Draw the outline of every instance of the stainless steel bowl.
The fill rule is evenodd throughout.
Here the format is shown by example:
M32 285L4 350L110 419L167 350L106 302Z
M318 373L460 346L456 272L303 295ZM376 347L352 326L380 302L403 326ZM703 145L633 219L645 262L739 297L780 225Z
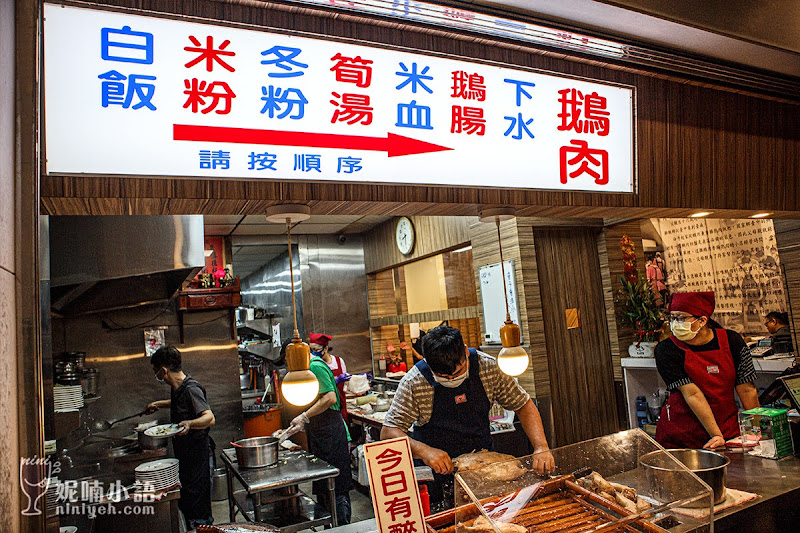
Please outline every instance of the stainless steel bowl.
M137 430L138 443L143 450L154 450L168 447L169 437L163 436L154 436L146 435L144 430Z
M726 456L708 450L688 449L669 449L668 452L711 487L715 505L721 503L726 498L726 468L730 461ZM640 461L652 485L657 492L656 497L667 501L682 497L685 493L685 473L662 451L655 451L641 456ZM706 507L706 502L702 500L685 506L688 507Z
M234 442L239 467L244 468L258 468L273 465L277 463L278 455L278 439L273 437L256 437L238 440Z

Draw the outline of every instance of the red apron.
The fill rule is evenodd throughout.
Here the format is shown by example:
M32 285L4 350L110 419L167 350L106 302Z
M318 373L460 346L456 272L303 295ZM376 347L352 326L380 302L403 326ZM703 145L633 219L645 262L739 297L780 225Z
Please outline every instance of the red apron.
M725 329L715 329L719 350L695 352L691 346L679 340L673 335L671 339L685 354L684 369L695 385L697 385L706 398L717 423L726 441L739 436L738 411L734 398L736 372ZM687 403L680 391L676 390L671 393L668 402L662 409L656 432L656 440L666 448L702 448L711 438Z
M336 385L338 390L340 400L341 414L345 422L348 422L348 414L346 404L346 395L344 389L345 382L341 382ZM332 371L335 378L342 374L342 367L343 363L341 359L337 356L332 356L337 363L337 368Z

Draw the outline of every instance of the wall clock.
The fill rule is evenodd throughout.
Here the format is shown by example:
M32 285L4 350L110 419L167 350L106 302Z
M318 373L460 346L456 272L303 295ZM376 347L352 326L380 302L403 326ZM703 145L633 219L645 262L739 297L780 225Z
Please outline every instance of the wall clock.
M414 247L415 241L415 232L413 224L409 218L405 217L401 217L397 223L395 235L396 239L396 244L399 251L404 255L410 254Z

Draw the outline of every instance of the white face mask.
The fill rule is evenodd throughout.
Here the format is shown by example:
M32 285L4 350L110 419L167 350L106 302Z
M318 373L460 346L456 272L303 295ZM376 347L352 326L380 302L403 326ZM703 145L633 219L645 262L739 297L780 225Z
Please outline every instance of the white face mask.
M469 366L460 376L454 378L444 378L437 375L433 373L434 380L438 383L447 388L455 388L461 385L467 378L469 374Z
M160 373L160 369L155 375L155 379L160 383L165 383L165 382L164 378L160 378L158 374ZM166 376L166 373L165 374Z
M671 330L675 337L682 341L687 341L691 340L696 337L699 331L694 331L691 329L694 322L689 322L685 321L681 322L673 321L670 325Z

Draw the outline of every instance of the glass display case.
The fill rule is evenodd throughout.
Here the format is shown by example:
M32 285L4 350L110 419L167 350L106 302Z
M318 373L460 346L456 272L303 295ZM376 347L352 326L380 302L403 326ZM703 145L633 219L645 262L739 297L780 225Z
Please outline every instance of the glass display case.
M552 475L541 475L537 472L548 459L540 453L456 473L455 509L430 517L427 525L440 533L534 533L616 531L658 533L671 532L710 531L713 520L713 490L640 429L635 429L551 450L556 466Z

